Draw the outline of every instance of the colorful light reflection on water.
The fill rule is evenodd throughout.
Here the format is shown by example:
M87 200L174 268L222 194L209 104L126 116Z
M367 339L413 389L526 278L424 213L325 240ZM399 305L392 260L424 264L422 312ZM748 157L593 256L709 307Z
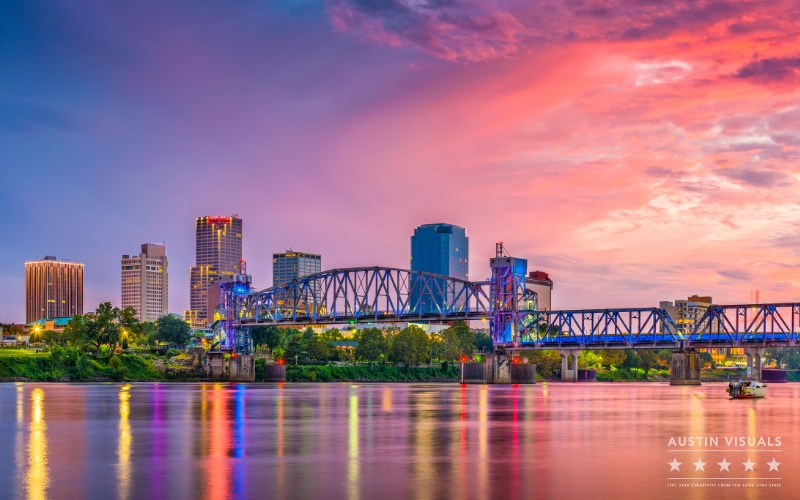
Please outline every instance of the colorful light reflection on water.
M375 498L488 498L498 493L509 498L642 498L760 498L789 497L800 490L800 481L790 471L797 470L800 430L800 384L772 385L767 400L732 402L725 399L724 386L672 387L662 384L554 384L530 386L469 386L425 384L157 384L0 384L0 473L6 486L0 497L35 499L56 498L326 498L360 500ZM781 464L780 489L737 488L723 490L667 487L668 463L675 455L667 450L668 437L692 435L743 436L781 436L783 445L776 458ZM756 468L766 469L769 453L759 454ZM694 452L678 454L679 462L695 462ZM702 460L713 463L716 457L710 454Z

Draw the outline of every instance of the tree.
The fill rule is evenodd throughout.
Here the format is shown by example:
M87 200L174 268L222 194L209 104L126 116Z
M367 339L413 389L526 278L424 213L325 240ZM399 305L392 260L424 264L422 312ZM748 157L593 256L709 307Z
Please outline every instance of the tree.
M327 342L341 341L344 337L338 329L334 328L322 332L321 337Z
M537 372L543 379L555 379L560 371L562 364L561 356L556 351L548 350L525 350L520 352L520 357L528 358L529 363L535 363Z
M475 347L477 351L482 352L491 352L492 348L492 343L490 335L482 332L478 332L475 337Z
M365 360L373 363L386 358L389 346L386 338L381 330L377 328L366 328L358 333L355 339L358 343L354 353L356 358Z
M156 322L156 340L170 344L183 345L189 342L191 338L191 331L188 323L181 318L168 314L159 318Z
M673 351L670 349L663 349L656 352L657 359L659 363L664 367L670 368L671 364L672 357Z
M641 368L645 371L645 375L648 375L650 370L654 368L658 364L658 359L655 352L650 349L640 349L637 353L641 361Z
M765 352L765 358L769 361L774 363L778 369L782 369L784 364L788 361L792 354L791 350L788 348L768 348Z
M627 357L624 350L601 350L600 353L604 364L610 368L620 366L625 361Z
M101 347L108 346L111 351L119 343L121 327L120 322L121 316L124 321L129 321L128 316L122 317L122 312L118 308L112 307L111 303L107 302L99 305L94 313L74 316L69 322L64 331L65 336L69 344L82 349L90 348L96 351L96 356L100 357Z
M305 351L306 349L306 342L302 334L296 333L290 336L287 342L284 355L286 360L294 360L305 359L306 355Z
M456 331L451 328L447 328L430 337L431 347L431 351L434 358L444 361L455 361L459 359L462 353L461 349L460 340Z
M638 368L642 367L642 360L639 356L634 350L630 349L626 349L623 351L625 358L621 365L623 367L627 369Z
M390 350L390 357L396 361L404 363L408 365L413 365L425 362L430 359L429 356L430 340L427 334L419 327L415 325L409 325L394 336Z
M324 339L319 335L315 335L306 341L306 355L313 360L318 361L326 361L330 354L329 347Z
M286 337L283 331L278 327L270 325L271 326L258 326L252 327L251 332L254 346L265 345L272 351L277 347L283 347L286 341Z
M703 351L699 353L699 357L701 362L701 366L705 366L707 365L712 369L716 368L711 353L707 351Z
M47 330L41 333L42 339L47 345L53 346L57 345L62 346L67 344L67 338L63 331L62 332L58 332L51 330Z

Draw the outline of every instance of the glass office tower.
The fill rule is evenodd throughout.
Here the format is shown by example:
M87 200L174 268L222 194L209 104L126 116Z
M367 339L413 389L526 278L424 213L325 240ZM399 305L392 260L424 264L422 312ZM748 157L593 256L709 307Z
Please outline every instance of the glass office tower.
M443 223L421 225L416 228L411 239L411 270L430 272L464 280L468 280L468 265L469 241L464 227ZM444 304L443 300L438 300L434 303L423 299L420 312L424 314L437 312ZM412 293L411 301L412 305L416 304L419 297L416 293Z
M295 279L321 272L321 256L317 254L313 254L289 250L283 253L277 253L273 254L273 286L281 286Z

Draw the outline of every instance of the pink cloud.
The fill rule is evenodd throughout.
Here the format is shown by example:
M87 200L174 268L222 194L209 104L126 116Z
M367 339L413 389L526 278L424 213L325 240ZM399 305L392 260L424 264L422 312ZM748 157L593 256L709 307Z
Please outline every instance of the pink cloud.
M503 57L517 52L525 30L521 23L510 13L500 10L489 10L476 3L437 1L392 0L384 2L376 2L369 0L330 0L329 7L332 24L338 31L357 34L363 41L396 47L410 46L445 60L456 62L479 62Z

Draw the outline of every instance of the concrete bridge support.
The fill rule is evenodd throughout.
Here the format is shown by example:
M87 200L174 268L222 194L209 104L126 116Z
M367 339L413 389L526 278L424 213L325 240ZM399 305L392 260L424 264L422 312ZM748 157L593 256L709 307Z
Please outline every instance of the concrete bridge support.
M255 357L251 354L236 354L230 357L229 365L230 382L251 382L255 381Z
M561 377L562 382L578 382L578 358L581 352L581 349L566 349L557 351L561 356L562 360Z
M675 351L672 356L670 376L670 385L701 385L700 374L700 367L701 367L699 354L696 350L688 349L690 350Z
M765 347L748 347L744 349L747 359L747 379L753 381L761 381L762 358L765 352Z
M206 366L205 364L206 377L213 380L224 380L226 377L224 354L219 351L209 351L206 356Z

